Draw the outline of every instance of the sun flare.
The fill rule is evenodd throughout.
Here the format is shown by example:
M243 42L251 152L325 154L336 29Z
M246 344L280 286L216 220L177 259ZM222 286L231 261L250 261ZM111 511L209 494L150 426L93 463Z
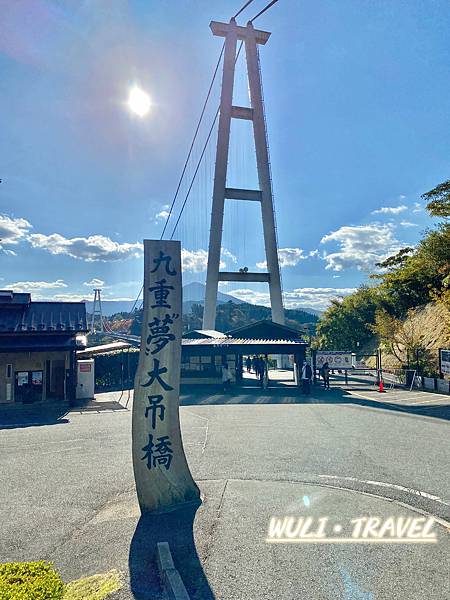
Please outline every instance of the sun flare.
M129 93L128 102L128 106L131 111L140 117L144 117L150 110L151 102L149 95L144 91L137 87L133 87Z

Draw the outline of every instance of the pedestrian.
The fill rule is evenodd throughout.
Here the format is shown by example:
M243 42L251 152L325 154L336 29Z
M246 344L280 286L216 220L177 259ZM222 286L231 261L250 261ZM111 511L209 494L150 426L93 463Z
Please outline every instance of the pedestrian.
M322 367L321 372L322 377L324 382L324 389L330 389L330 370L328 362L325 362Z
M301 378L302 382L302 394L307 395L310 393L310 383L312 374L312 370L310 366L306 360L303 361L303 362Z
M258 359L256 355L254 355L252 359L252 368L256 375L257 375L257 371Z
M250 356L247 356L246 361L246 368L248 373L252 372L251 371L252 362Z
M228 363L224 363L222 366L222 378L223 390L224 392L228 391L231 387L232 376L227 364Z

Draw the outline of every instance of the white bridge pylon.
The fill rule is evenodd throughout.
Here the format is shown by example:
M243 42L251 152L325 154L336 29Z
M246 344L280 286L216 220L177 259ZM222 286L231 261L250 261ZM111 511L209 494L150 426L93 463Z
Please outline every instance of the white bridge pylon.
M258 48L258 44L266 44L270 36L269 32L255 30L251 22L245 27L239 26L232 18L229 24L212 21L210 25L213 35L225 37L225 44L216 157L213 193L204 315L203 329L215 329L217 294L219 281L252 282L266 282L269 286L272 315L272 320L284 325L284 316L278 255L267 135L264 111ZM267 268L267 272L219 272L221 250L225 199L255 201L261 203L261 210ZM226 187L231 122L232 118L252 121L259 183L259 190L230 188ZM245 46L247 69L251 103L251 107L233 106L233 95L237 40L243 40Z

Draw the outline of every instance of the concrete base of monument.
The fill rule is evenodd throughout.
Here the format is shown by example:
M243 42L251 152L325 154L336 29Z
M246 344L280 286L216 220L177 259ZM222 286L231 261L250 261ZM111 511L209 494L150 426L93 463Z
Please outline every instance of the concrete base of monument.
M201 507L187 507L168 513L141 517L133 489L116 498L106 505L51 558L67 579L115 568L125 573L128 584L110 600L160 600L164 598L156 557L157 542L168 542L175 566L191 600L235 599L258 600L277 598L296 600L301 597L326 598L393 599L391 592L395 587L395 597L414 600L425 597L446 599L444 566L441 557L450 550L450 540L443 520L436 521L431 529L424 529L430 515L421 509L376 494L376 489L359 490L339 487L349 482L313 482L223 479L199 482L205 500Z

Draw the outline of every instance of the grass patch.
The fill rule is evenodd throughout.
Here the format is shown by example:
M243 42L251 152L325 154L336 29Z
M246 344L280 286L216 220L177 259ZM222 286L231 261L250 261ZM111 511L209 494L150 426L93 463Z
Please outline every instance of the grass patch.
M66 585L63 600L102 600L112 593L121 589L123 582L122 578L119 572L114 569L104 574L99 574L73 581Z
M21 562L0 564L0 600L104 600L112 593L122 588L124 582L121 575L117 570L112 570L104 574L99 574L73 581L65 586L60 576L54 569L52 564L45 561Z
M35 562L22 562L6 563L0 564L0 600L62 600L65 589L63 582L60 576L54 569L52 564L44 561L39 561Z

